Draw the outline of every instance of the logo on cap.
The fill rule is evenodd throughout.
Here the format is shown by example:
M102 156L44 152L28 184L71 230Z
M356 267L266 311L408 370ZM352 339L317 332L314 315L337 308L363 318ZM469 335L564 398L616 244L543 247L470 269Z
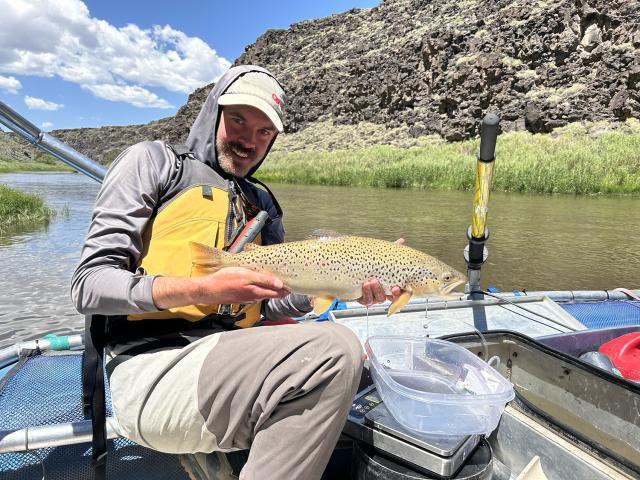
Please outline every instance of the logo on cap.
M277 105L280 105L281 103L281 99L275 94L277 93L272 93L272 98Z

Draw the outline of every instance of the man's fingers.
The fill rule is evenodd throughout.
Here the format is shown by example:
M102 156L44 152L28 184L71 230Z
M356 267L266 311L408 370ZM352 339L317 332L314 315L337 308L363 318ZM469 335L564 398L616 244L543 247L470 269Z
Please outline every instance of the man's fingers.
M371 290L371 279L369 279L364 282L362 286L362 295L360 299L359 300L360 303L367 306L373 303L373 296Z
M281 298L289 294L288 290L280 289L270 289L257 287L253 287L252 294L258 299L277 298Z
M400 238L398 239L393 243L400 245L404 245L406 243L404 238Z
M371 289L373 297L373 302L376 303L383 303L386 299L386 295L382 286L378 280L376 280L372 282Z
M371 278L363 282L362 289L362 296L358 301L364 305L369 305L373 304L382 303L387 299L384 289L378 279L374 278Z
M284 290L284 283L278 278L271 275L264 274L256 272L250 276L249 281L252 284L266 289L275 290Z

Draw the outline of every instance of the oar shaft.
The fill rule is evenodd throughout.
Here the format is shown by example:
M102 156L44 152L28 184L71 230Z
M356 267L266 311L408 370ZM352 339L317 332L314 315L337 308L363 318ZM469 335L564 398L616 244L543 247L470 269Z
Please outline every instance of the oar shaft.
M102 182L106 174L107 168L99 163L82 154L63 142L48 134L42 131L32 123L4 103L0 101L0 123L1 123L22 137L42 150L50 154L84 174L97 181Z
M495 150L500 119L496 114L487 114L484 118L481 126L480 147L476 168L472 221L467 234L469 241L468 246L465 250L465 257L468 267L467 273L468 281L464 291L469 292L480 290L480 269L488 254L485 245L489 235L489 231L486 224L490 191L492 180L495 156Z

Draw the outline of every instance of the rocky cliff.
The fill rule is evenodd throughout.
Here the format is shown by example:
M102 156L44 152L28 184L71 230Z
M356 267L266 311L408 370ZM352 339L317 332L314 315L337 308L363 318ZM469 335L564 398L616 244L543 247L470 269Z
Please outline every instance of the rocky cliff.
M405 124L413 136L437 133L450 140L458 140L477 134L478 120L488 111L498 111L503 119L503 128L546 132L572 121L623 120L640 114L640 2L632 0L459 0L384 0L377 9L356 10L323 19L295 24L287 31L268 31L238 59L238 63L253 62L265 64L287 84L290 107L288 129L295 131L327 116L340 123L356 123L366 121L393 127Z
M489 111L500 113L503 130L527 129L532 132L546 132L574 121L619 121L640 116L640 1L634 0L385 0L375 9L355 9L338 15L294 24L287 30L268 30L235 61L265 65L281 79L287 90L287 133L291 135L321 124L322 139L314 143L314 147L349 147L347 139L341 145L331 141L332 129L325 126L369 124L413 138L437 134L451 141L476 136L480 118ZM173 141L183 141L211 85L195 91L176 116L139 126L53 131L54 135L92 157L100 159L141 139L164 138ZM390 143L407 144L400 137ZM377 143L373 136L365 143Z

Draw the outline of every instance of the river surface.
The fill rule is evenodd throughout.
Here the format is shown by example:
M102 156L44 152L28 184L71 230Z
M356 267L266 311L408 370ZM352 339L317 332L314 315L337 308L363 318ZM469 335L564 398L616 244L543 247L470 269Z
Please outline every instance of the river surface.
M640 198L619 197L547 196L492 193L489 206L488 223L491 231L488 243L489 257L482 271L482 287L494 286L501 290L600 290L620 287L640 288L640 258L638 245L640 234ZM28 193L39 193L52 206L61 212L67 206L69 215L59 215L46 227L0 234L0 347L51 333L66 334L83 331L83 317L76 312L69 298L70 278L77 263L99 184L83 175L68 173L21 173L17 174L0 174L0 182ZM335 187L286 185L271 185L285 212L285 225L288 240L300 240L319 228L392 240L403 237L409 245L437 257L462 271L466 270L462 253L467 242L466 232L471 220L472 196L471 192L443 192Z

